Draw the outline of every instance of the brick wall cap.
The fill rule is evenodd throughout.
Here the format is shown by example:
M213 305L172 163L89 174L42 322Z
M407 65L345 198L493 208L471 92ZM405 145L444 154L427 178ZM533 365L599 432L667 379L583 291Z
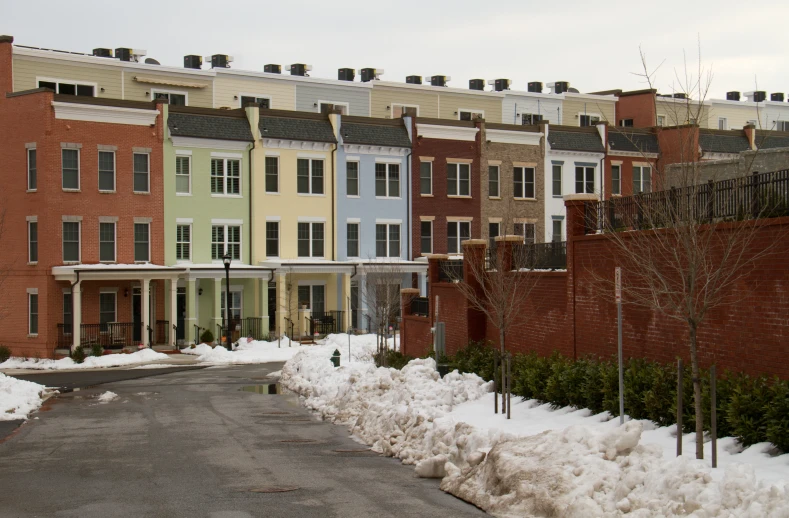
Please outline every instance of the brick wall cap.
M427 254L426 256L428 260L447 260L449 259L449 255L445 254Z
M486 246L487 244L487 240L483 239L469 239L462 242L462 246L464 247L473 246Z
M589 194L583 193L581 194L572 194L564 195L562 199L566 202L571 201L595 201L599 200L599 195L595 194Z
M14 37L9 35L0 35L0 43L8 43L12 44L14 41Z
M417 294L417 296L420 292L420 290L415 288L403 288L405 289L401 289L401 294L406 295L406 294L410 295Z
M503 236L498 236L494 238L496 242L513 242L524 243L524 238L523 236L515 235L505 235Z

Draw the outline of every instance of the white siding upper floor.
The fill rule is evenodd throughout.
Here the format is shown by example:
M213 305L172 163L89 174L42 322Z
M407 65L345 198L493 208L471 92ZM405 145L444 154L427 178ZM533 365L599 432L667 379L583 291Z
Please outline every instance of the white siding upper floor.
M710 100L708 111L708 127L712 129L728 129L732 130L741 129L749 123L754 123L758 129L789 131L789 103L768 101L757 103L744 101Z
M304 82L298 81L296 85L296 111L321 112L321 104L329 104L343 106L343 114L355 116L370 116L370 94L371 86L367 83L335 81L339 84L324 84L317 82Z
M229 69L216 69L214 108L228 107L233 109L241 107L241 97L249 97L264 98L269 100L269 109L295 110L295 104L296 90L295 83L280 75L262 72L252 72Z
M560 124L562 119L562 106L563 96L559 95L546 94L511 91L504 91L505 95L502 104L502 123L519 125L523 123L524 116L535 115L541 116L543 120L556 124Z

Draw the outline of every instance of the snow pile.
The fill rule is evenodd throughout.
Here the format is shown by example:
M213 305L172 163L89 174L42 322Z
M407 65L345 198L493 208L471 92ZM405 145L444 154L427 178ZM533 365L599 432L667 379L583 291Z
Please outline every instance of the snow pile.
M197 361L214 364L252 364L287 361L307 346L302 346L297 342L291 342L289 338L284 338L280 341L255 341L247 342L245 338L234 344L233 351L228 351L222 344L214 347L204 344L198 344L194 349L190 348L181 349L181 353L197 355Z
M57 360L24 358L13 357L0 364L0 369L22 369L45 370L60 370L85 369L115 367L168 359L168 355L146 348L130 354L111 354L100 356L87 356L82 364L75 363L70 357Z
M42 403L42 399L41 395L45 388L43 385L10 377L0 373L0 421L15 420L26 419L28 414L40 407Z
M111 391L108 391L103 393L97 398L100 403L108 403L115 400L119 398L119 396L115 393Z

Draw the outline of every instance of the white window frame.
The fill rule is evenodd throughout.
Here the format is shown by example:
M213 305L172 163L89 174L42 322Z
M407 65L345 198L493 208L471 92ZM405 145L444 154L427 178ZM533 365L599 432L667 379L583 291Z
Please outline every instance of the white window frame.
M35 337L39 335L40 321L40 317L41 313L40 308L40 300L37 288L27 288L28 308L28 336ZM33 333L32 326L33 315L32 310L32 297L35 296L37 305L36 310L36 329Z
M134 193L143 194L151 194L151 181L152 177L151 172L151 153L147 152L133 152L132 169L132 185ZM135 175L141 173L137 173L134 169L134 163L136 155L143 155L147 157L147 191L136 191L134 183Z
M255 98L257 103L257 99L264 99L268 100L269 105L268 109L273 109L272 97L269 95L248 93L242 92L238 94L238 104L239 108L243 108L242 101L243 97L251 97Z
M327 249L326 221L323 219L318 220L316 219L299 219L297 222L297 237L296 242L297 248L296 252L297 257L302 258L312 259L316 258L320 259L326 257ZM300 256L298 248L298 224L307 224L309 229L309 256ZM314 224L323 224L323 255L319 256L314 255ZM330 242L328 246L332 246Z
M98 228L99 233L98 240L99 262L103 264L108 264L117 263L117 222L113 221L99 221ZM109 261L101 259L101 224L109 224L113 225L113 260ZM150 236L149 239L150 242Z
M239 312L239 320L243 319L244 311L244 304L243 285L235 285L231 284L229 290L231 293L231 299L234 294L239 294L240 307L238 308ZM222 316L226 315L224 305L221 303L225 300L227 290L223 288L220 295L220 308ZM231 308L231 319L232 317L232 306ZM224 301L229 304L230 301ZM234 330L231 330L231 334Z
M281 175L281 164L280 155L266 154L264 157L264 186L265 194L268 195L274 194L278 195L281 191L281 181L280 183ZM267 161L270 159L275 159L277 162L277 173L276 177L277 183L277 189L273 191L268 190L268 170Z
M67 147L61 147L61 189L66 192L79 192L81 189L81 149L77 148ZM67 187L63 186L63 151L77 151L77 188Z
M564 171L564 162L559 162L553 161L551 164L551 194L552 198L563 198L564 183L565 184L563 177ZM554 190L554 170L555 166L559 168L559 194L556 194Z
M603 121L603 117L600 113L578 112L577 117L579 121L579 127L593 127L598 123ZM590 117L590 124L587 126L582 125L583 120L582 117ZM593 121L594 118L597 118L597 121Z
M666 120L666 116L664 115L657 115L656 118L656 125L661 127L665 126Z
M176 262L181 263L192 263L192 252L193 248L192 243L193 229L193 225L192 221L188 222L176 221L176 231L175 235L176 249ZM178 240L178 227L189 227L189 237L188 241ZM189 250L188 257L185 259L178 257L178 244L182 245L186 244Z
M163 93L168 94L168 105L170 102L169 94L184 95L185 97L185 106L189 105L188 91L161 89L152 88L150 92L150 99L151 101L155 100L155 94L159 93Z
M778 131L789 132L789 121L783 120L777 120L775 129ZM752 123L756 126L756 121L749 121L747 122Z
M81 245L82 241L81 237L82 225L81 226L82 221L76 221L66 220L61 222L61 259L63 262L63 264L81 264ZM72 260L67 261L64 257L65 253L64 241L62 233L63 233L63 223L76 223L78 226L78 258L76 261Z
M447 221L447 226L451 225L455 225L457 229L457 251L452 251L449 246L450 240L449 232L447 230L447 254L462 254L462 244L464 240L461 239L460 224L467 224L469 229L469 238L467 239L472 239L472 230L471 225L472 221L464 219L452 219Z
M542 121L546 120L542 114L528 112L530 113L521 113L521 125L535 125ZM534 117L539 117L539 120L536 122L534 121ZM530 122L526 123L526 119L528 117L530 118Z
M317 100L318 109L318 113L322 113L322 106L325 105L341 106L344 107L344 112L340 113L343 115L350 115L350 102L338 102L327 100Z
M360 220L356 219L348 219L346 222L346 256L349 258L357 258L361 257L361 242L362 244L361 235L361 224ZM348 255L348 244L349 240L348 233L348 226L355 225L357 228L357 255Z
M563 241L564 233L564 220L563 216L552 216L551 237L551 242L559 242ZM560 231L558 235L560 239L555 239L555 234L556 236L555 230L558 222Z
M420 181L419 186L420 192L420 196L425 197L434 197L433 182L434 178L433 169L433 160L420 160ZM430 193L422 193L422 189L421 182L422 178L421 173L421 169L423 164L429 164L430 170Z
M34 265L38 263L39 249L39 235L37 223L37 217L28 217L27 223L27 227L28 259L28 265ZM33 242L31 238L31 225L36 224L36 260L32 260L32 254L31 254Z
M133 253L136 257L136 247L137 243L136 238L136 225L146 225L148 228L147 237L148 235L148 243L147 260L139 260L134 257L134 264L146 264L151 263L151 243L152 239L151 232L151 222L143 222L135 221L133 224L133 230L132 234L133 240ZM117 239L117 233L116 235L116 241Z
M402 221L398 220L376 220L375 241L376 251L375 258L398 258L402 257L403 249L403 244ZM380 257L377 252L377 229L378 225L384 225L386 228L386 255ZM398 255L391 255L391 251L390 247L391 243L391 227L397 226L399 235L398 242Z
M390 118L397 119L402 117L402 110L405 108L416 108L416 116L419 117L419 105L408 104L400 103L396 103L392 102L394 103L390 103L390 114L391 112ZM395 110L398 108L402 109L400 115L395 116Z
M537 192L536 171L536 167L532 166L513 166L513 199L518 200L535 200ZM526 196L526 187L525 174L527 169L532 169L532 188L534 196L530 197ZM522 185L522 192L523 196L517 198L514 194L515 191L514 184L517 179L516 174L516 170L520 170L520 182Z
M314 286L322 286L324 298L323 302L324 306L324 311L329 311L325 309L328 304L328 298L327 285L325 281L300 280L297 286L296 298L298 299L298 287L304 287L309 286L310 298L308 307L311 312L314 311ZM298 309L301 310L301 301L297 300Z
M239 239L238 243L239 249L239 258L232 257L232 260L243 263L243 224L241 221L237 222L229 222L218 220L212 220L211 225L211 256L212 263L222 263L222 257L228 248L229 243L228 239L229 235L228 229L231 227L239 227ZM222 250L221 251L222 255L217 259L213 257L213 246L215 243L213 240L213 227L224 227L223 234Z
M434 220L430 220L422 219L420 222L420 255L432 254L434 249ZM430 250L427 252L422 251L422 241L423 237L422 230L422 224L426 224L424 223L428 223L430 227Z
M297 156L297 166L296 177L297 187L296 194L299 196L305 196L326 197L326 159L322 157ZM308 180L309 192L303 193L298 192L298 160L307 160L309 165L308 174ZM312 193L313 185L313 161L319 161L323 162L323 175L322 186L323 193Z
M38 163L37 150L36 146L26 148L27 174L27 192L37 192L38 176ZM31 187L31 174L30 159L31 151L36 153L36 167L35 169L36 187Z
M489 199L494 199L498 200L501 199L501 164L488 164L488 195ZM496 169L497 182L496 180L497 190L497 194L493 195L490 190L490 171L492 167Z
M574 179L573 177L574 191L575 194L593 194L597 188L596 182L597 176L596 170L597 166L595 165L589 165L582 163L573 163L573 171ZM580 192L578 192L577 176L577 168L581 167L584 171L583 176L583 190ZM588 169L592 169L592 183L593 187L592 192L586 192L587 180L587 175Z
M622 163L611 163L611 171L612 187L611 196L622 196ZM619 172L618 176L618 192L613 192L616 190L615 187L617 184L614 183L614 178L613 171L614 173L614 168L618 168Z
M461 118L463 113L470 113L470 121L474 121L477 119L475 115L481 116L483 120L485 117L485 111L483 110L471 108L458 108L457 113L457 120L464 120Z
M228 154L212 153L210 159L212 163L215 159L222 163L222 192L211 192L210 183L210 178L214 178L213 177L209 168L209 190L211 197L242 198L243 196L243 158L241 154ZM228 194L228 161L239 161L238 194L232 193Z
M384 165L386 169L385 185L386 189L386 195L381 196L376 193L376 199L402 199L403 179L401 162L376 161L375 165L376 170L378 165ZM397 195L393 196L389 191L390 187L390 182L391 166L397 166L398 190ZM377 189L377 177L375 177L376 187Z
M361 198L361 163L360 159L356 158L352 159L346 157L346 196L349 198ZM356 190L357 194L353 195L348 193L348 164L353 163L357 164Z
M468 162L458 162L451 159L447 159L447 168L453 164L457 166L456 173L457 194L449 194L448 185L447 186L447 197L452 198L472 198L472 163ZM468 181L469 189L468 194L460 194L460 172L461 166L467 166L469 171L469 183ZM449 178L449 171L447 171L447 178Z
M282 226L280 219L267 218L265 222L265 228L264 226L265 236L265 256L268 258L276 258L280 257L281 253L281 248ZM277 228L277 251L276 255L270 255L268 252L268 244L269 240L268 229L268 224L276 222Z
M112 150L99 149L97 152L97 181L100 193L113 193L117 191L117 153ZM113 156L113 189L109 190L105 189L101 189L100 181L101 177L101 163L100 159L101 153L111 153ZM150 171L150 164L149 169Z
M721 130L728 130L728 119L725 117L718 117L718 129Z
M42 77L36 76L36 88L38 88L39 82L52 82L56 83L56 93L60 94L60 83L73 84L75 85L75 89L78 85L89 86L93 86L93 97L97 97L98 91L99 90L97 82L71 80L46 77ZM75 97L79 97L76 94ZM64 95L69 95L67 94L61 94Z
M176 150L176 161L175 176L176 180L175 187L175 196L192 196L192 160L191 151L180 151ZM188 192L178 192L177 187L177 180L179 176L181 177L188 176L189 183ZM182 159L185 158L188 164L189 171L188 175L180 174L177 171L177 167L178 159Z
M653 168L649 165L639 165L633 164L633 194L643 193L648 193L652 192L652 170ZM648 169L650 173L649 191L642 190L644 189L643 171L644 169ZM636 170L638 170L638 177L639 191L636 190Z
M112 294L114 302L113 317L108 323L113 322L117 322L118 316L118 288L100 288L99 299L99 323L101 323L101 295ZM105 331L99 331L102 333L108 333L110 329L108 324L108 329Z

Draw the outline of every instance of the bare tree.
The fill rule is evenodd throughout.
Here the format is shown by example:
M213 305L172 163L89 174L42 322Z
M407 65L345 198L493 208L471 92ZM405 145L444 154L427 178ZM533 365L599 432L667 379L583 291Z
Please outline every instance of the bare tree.
M366 280L363 286L360 286L360 293L368 311L368 317L375 331L379 335L378 350L382 364L386 361L386 337L389 326L394 326L401 311L400 305L401 299L400 291L404 276L404 272L396 259L390 260L379 258L369 258L363 266L366 272Z
M710 312L723 306L740 302L730 288L750 273L765 256L773 252L773 245L752 246L759 231L758 218L768 217L776 205L770 201L779 191L785 203L786 189L773 190L771 186L751 185L751 178L734 179L720 185L702 178L694 131L679 131L675 146L681 162L673 166L672 189L602 202L594 202L597 210L587 210L587 228L597 228L607 237L622 272L623 303L658 312L687 326L687 337L692 370L696 435L696 458L703 459L703 429L704 417L698 351L698 333ZM693 124L705 117L705 101L713 75L703 68L699 51L699 67L691 74L686 65L684 75L675 74L685 96L671 115L676 125ZM613 280L590 271L597 282L608 285L599 292L613 295ZM643 76L652 88L653 78L642 51ZM665 178L664 171L657 171L657 178Z

